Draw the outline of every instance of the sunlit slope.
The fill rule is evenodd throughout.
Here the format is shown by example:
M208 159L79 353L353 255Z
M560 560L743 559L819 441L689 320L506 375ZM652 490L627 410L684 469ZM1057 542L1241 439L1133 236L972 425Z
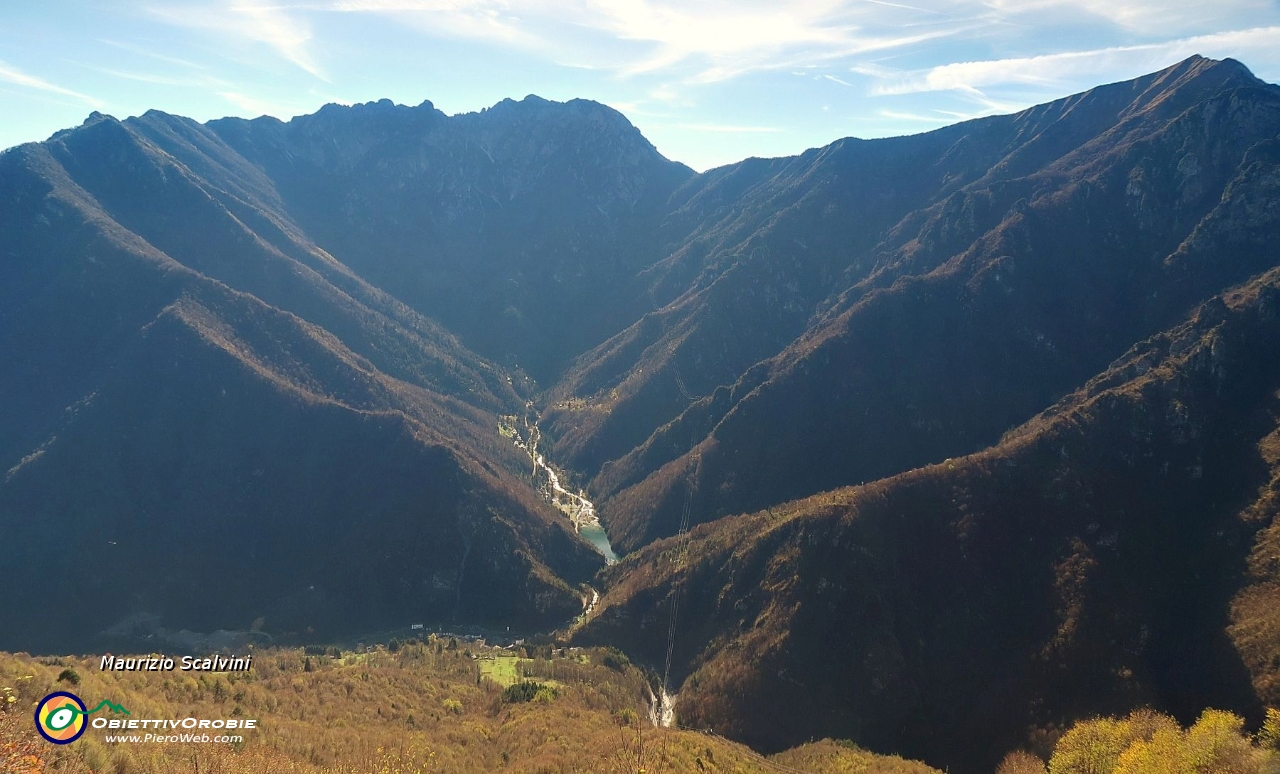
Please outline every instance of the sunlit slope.
M1280 397L1280 277L1275 270L1199 307L1189 320L1136 345L1083 387L984 451L858 487L844 488L694 528L687 546L673 539L657 542L607 571L609 588L578 640L630 643L635 657L664 664L672 599L681 593L672 684L682 722L710 726L766 750L812 736L845 735L874 750L889 750L968 772L993 767L1004 752L1083 716L1149 705L1175 712L1186 723L1208 706L1233 708L1257 723L1263 705L1277 706L1277 510Z
M14 774L50 770L78 774L126 770L143 774L168 774L180 767L227 774L379 774L383 772L579 772L589 774L649 772L746 774L792 770L801 761L806 774L930 774L927 766L827 742L803 746L775 763L740 745L703 733L651 728L643 718L646 681L637 669L604 667L603 651L554 652L544 648L523 659L509 651L442 640L374 652L313 655L298 651L259 651L252 672L197 675L100 673L94 659L39 659L0 654L0 685L17 698L8 712L0 708L0 768L12 764ZM137 718L257 718L259 729L242 731L243 741L234 745L106 744L104 731L90 729L81 740L59 749L38 739L28 709L51 690L71 690L84 697L108 696ZM495 659L516 664L523 680L537 681L544 687L536 700L525 701L482 675Z

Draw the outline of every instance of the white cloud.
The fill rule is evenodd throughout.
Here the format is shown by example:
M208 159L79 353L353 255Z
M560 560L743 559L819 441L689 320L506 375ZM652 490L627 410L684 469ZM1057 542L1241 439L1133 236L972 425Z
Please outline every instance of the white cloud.
M887 0L864 0L873 4L919 12L934 13L944 13L943 11L895 2L890 2Z
M828 67L872 54L886 56L921 50L949 38L1003 40L1005 50L1021 45L1042 46L1059 24L1105 24L1138 43L1126 49L1099 49L1104 52L1145 50L1152 35L1216 26L1276 15L1272 0L1099 0L806 0L800 3L771 0L380 0L302 0L268 5L271 0L220 0L228 5L199 7L163 6L153 12L172 23L219 32L266 44L287 61L322 79L326 76L312 53L311 17L317 14L378 14L432 36L457 38L530 52L567 67L607 71L625 77L655 75L692 84L712 84L756 72ZM1063 79L1052 67L1031 68L1018 75L1020 82L1043 87ZM884 79L884 65L860 62L849 71ZM1037 64L1035 56L996 61Z
M928 115L903 111L883 109L877 111L877 115L886 118L916 122L927 123L936 126L942 126L954 122L954 118L945 116L935 115Z
M720 84L754 73L792 73L849 87L820 91L824 112L836 117L855 104L871 106L865 117L898 131L1016 110L1079 90L1156 70L1196 52L1213 57L1233 56L1262 69L1280 73L1280 26L1280 10L1272 0L1089 0L619 0L195 0L200 6L160 6L152 13L172 24L261 45L309 74L328 80L317 54L324 44L344 41L349 27L368 35L374 24L347 24L357 14L427 36L490 49L494 57L525 63L530 58L576 70L574 80L591 78L593 95L633 115L647 115L663 121L654 131L708 137L721 132L720 144L752 140L772 148L807 131L788 114L760 112L784 103L761 78L762 99L729 112L710 113L709 105L725 103L712 97ZM256 90L222 83L208 88L241 110L285 116L290 108L248 96ZM854 125L828 123L809 132L849 131ZM116 76L144 78L141 67L113 72ZM1081 51L1080 39L1106 41Z
M777 133L783 130L775 127L711 124L692 124L683 123L676 124L674 128L691 131L704 132L731 133Z
M0 81L31 89L72 98L96 108L102 107L102 102L92 97L58 85L37 76L30 75L0 60Z
M271 115L285 120L290 116L299 114L303 111L295 107L253 97L239 92L229 91L219 91L217 95L241 110L254 116Z
M902 70L884 66L874 63L860 63L849 66L848 70L853 73L867 76L875 78L885 79L902 75Z
M647 96L652 101L668 104L679 104L687 106L692 105L682 91L668 83L663 83L649 90Z
M892 2L869 3L825 0L786 4L759 0L707 0L698 4L673 0L574 0L565 3L546 0L335 0L307 8L337 12L385 14L432 34L481 40L543 53L558 62L566 48L574 48L573 67L613 70L624 77L679 70L692 82L713 83L752 72L806 67L858 54L904 48L964 32L964 24L904 35L905 21L925 13L932 22L940 12Z
M1275 62L1280 55L1280 27L1262 27L1191 37L1172 41L994 60L952 63L914 72L881 74L883 82L871 91L877 95L895 95L954 90L981 96L982 89L995 86L1022 85L1036 87L1072 87L1081 81L1103 77L1115 79L1133 76L1154 70L1198 53L1214 58L1233 57L1251 61Z
M178 76L120 70L109 68L94 68L97 72L114 77L148 84L179 87L224 88L230 85L227 81L211 76Z
M651 72L681 65L692 69L691 82L714 83L754 72L808 67L871 52L903 49L968 31L965 25L904 35L898 25L882 31L872 29L881 19L841 2L824 2L795 5L730 3L686 4L664 6L640 1L607 5L608 11L597 22L600 29L621 39L643 42L654 49L653 53L624 69L625 74Z
M229 37L265 44L282 58L321 80L329 80L308 47L313 35L309 23L297 13L289 14L283 6L263 4L254 0L233 0L229 5L222 7L201 7L163 6L150 9L154 16L173 25L215 32Z
M1075 15L1090 15L1123 29L1147 36L1162 36L1177 35L1204 29L1229 19L1244 23L1274 10L1274 3L1267 0L1215 0L1208 2L1201 0L984 0L987 5L1006 18L1041 17L1053 12Z
M527 27L529 22L559 16L566 4L531 2L520 0L338 0L319 7L328 11L346 13L368 13L389 15L404 23L434 35L479 40L520 48L542 50L550 55L554 47Z
M1133 46L1098 49L1105 53L1155 51L1155 47L1173 45L1151 41L1199 30L1264 23L1279 18L1274 0L1001 0L806 0L795 2L772 0L386 0L205 0L220 4L199 6L164 5L153 8L153 14L169 22L265 44L283 58L318 78L328 80L314 53L311 19L322 14L378 14L431 36L463 39L529 52L567 67L605 71L625 77L654 75L691 84L711 84L762 71L782 71L848 65L848 60L875 54L884 57L923 50L928 44L945 55L947 37L1000 42L994 50L1036 50L1057 42L1060 27L1100 25L1111 30L1110 40L1132 40ZM1000 61L1033 65L1016 76L1023 83L1042 87L1065 79L1052 67L1039 67L1039 57L1016 57ZM883 64L859 62L848 70L884 79ZM983 62L968 62L947 67L975 67Z
M166 55L131 44L113 40L99 38L97 41L103 44L132 53L187 68L201 70L207 69L202 65L183 59Z

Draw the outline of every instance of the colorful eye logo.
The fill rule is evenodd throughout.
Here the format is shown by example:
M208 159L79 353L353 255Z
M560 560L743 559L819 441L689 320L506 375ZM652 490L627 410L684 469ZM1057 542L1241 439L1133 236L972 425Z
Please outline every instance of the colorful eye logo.
M55 744L67 744L76 740L84 733L87 726L86 717L87 713L86 706L78 696L67 692L54 692L42 699L35 711L35 722L37 729L46 740Z

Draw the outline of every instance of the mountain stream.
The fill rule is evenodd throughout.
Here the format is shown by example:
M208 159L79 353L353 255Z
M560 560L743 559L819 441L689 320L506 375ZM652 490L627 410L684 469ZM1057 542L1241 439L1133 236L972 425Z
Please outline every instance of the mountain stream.
M528 455L532 464L532 477L535 485L547 500L570 519L579 535L588 542L612 564L618 559L598 518L594 505L585 495L583 490L572 492L563 486L563 473L547 460L539 450L540 432L536 418L530 419L533 410L530 404L525 417L503 416L499 422L499 433L508 438Z

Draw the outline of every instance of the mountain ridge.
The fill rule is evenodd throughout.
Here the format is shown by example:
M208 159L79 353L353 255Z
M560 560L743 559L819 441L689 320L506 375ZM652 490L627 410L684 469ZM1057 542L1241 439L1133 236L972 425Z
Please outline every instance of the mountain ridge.
M1177 197L1169 203L1143 202L1141 198L1141 177L1134 180L1116 180L1116 172L1109 172L1111 179L1099 179L1099 183L1079 182L1073 177L1059 193L1054 193L1054 188L1063 186L1052 176L1036 184L1043 189L1038 194L1026 193L1034 197L1035 204L1019 203L1029 197L1015 191L999 193L1009 209L1001 212L1002 207L983 204L984 208L995 213L998 220L994 218L995 228L979 226L969 230L976 233L978 240L969 245L970 236L963 235L952 243L962 246L958 255L951 248L943 247L939 252L939 257L915 271L906 272L893 283L878 282L879 287L873 286L860 290L845 291L845 300L834 305L815 321L810 317L810 327L784 349L771 359L766 359L764 367L775 373L795 373L796 364L803 362L813 347L827 341L827 351L831 351L832 333L850 323L841 321L841 314L846 320L857 319L856 307L868 311L874 308L883 309L882 315L907 315L925 303L925 294L936 292L946 294L956 293L955 300L946 301L951 304L976 304L972 313L958 307L953 325L962 326L957 330L954 326L950 332L937 327L933 331L921 329L917 335L940 337L969 335L958 332L967 326L975 324L983 313L994 323L999 315L990 304L984 306L975 299L968 301L959 300L978 293L996 294L992 300L1006 296L1006 291L991 283L1016 281L1025 288L1024 293L1043 296L1044 292L1027 286L1028 281L1043 282L1064 300L1056 302L1063 303L1067 297L1064 293L1075 293L1078 299L1069 303L1076 305L1087 303L1098 307L1098 302L1089 298L1094 292L1094 288L1079 281L1081 269L1067 262L1074 263L1076 254L1088 256L1091 252L1103 255L1131 251L1131 245L1114 240L1107 242L1107 234L1126 233L1136 225L1140 231L1165 240L1163 246L1153 245L1147 249L1165 256L1177 249L1179 237L1164 234L1187 235L1212 204L1213 198L1234 176L1238 162L1252 145L1273 137L1277 103L1277 90L1273 87L1254 93L1265 107L1265 118L1256 122L1251 134L1244 137L1232 137L1229 141L1233 146L1230 157L1218 162L1220 168L1215 172L1216 178L1197 194L1193 202L1179 205ZM669 534L679 520L672 510L680 508L685 498L681 493L666 494L666 488L675 485L682 474L678 470L688 471L692 469L693 452L690 445L684 445L679 469L670 468L661 473L657 465L676 465L666 454L645 465L649 466L639 470L618 470L618 461L601 482L607 486L600 492L604 497L604 511L617 521L614 526L621 537L620 544L625 548L632 548L659 534ZM716 418L694 419L681 424L700 424L706 428L714 425L717 429L706 435L704 443L711 443L729 430L724 421L732 416L732 411L742 411L754 401L759 401L771 385L771 379L757 370L762 366L755 366L743 372L744 384L730 393L742 395L733 408ZM1110 273L1116 281L1129 283L1129 290L1123 285L1102 291L1116 299L1114 310L1098 308L1092 313L1097 321L1110 325L1133 314L1123 310L1121 305L1132 306L1129 302L1120 302L1125 293L1135 294L1145 292L1137 279L1123 276L1128 264L1118 258L1110 265L1100 263L1094 272L1098 277L1088 280L1096 284ZM1089 359L1075 366L1075 370L1056 376L1062 383L1056 390L1066 390L1114 357L1134 339L1127 331L1123 333L1101 332L1081 342L1086 347L1095 347L1094 338L1104 343L1109 335L1115 342L1111 351L1090 355L1088 349L1082 349L1076 357L1085 356ZM847 411L847 397L845 405L836 401L832 407L821 412L814 412L814 418L801 426L795 423L784 406L778 405L768 410L778 416L789 416L785 424L772 434L784 437L804 438L806 444L812 444L817 439L829 438L839 430L824 430L819 423L827 423L823 417ZM1070 240L1080 241L1078 234L1069 235L1037 236L1037 232L1044 232L1058 222L1068 219L1077 219L1093 210L1102 222L1095 225L1091 233L1099 232L1103 239L1098 245L1081 245L1074 254L1067 252L1062 243L1070 244ZM1052 254L1058 252L1064 265L1057 270L1059 277L1045 276L1043 280L1031 275L1024 279L1013 273L1018 255L1023 255L1029 269L1036 270L1045 264L1043 256ZM1155 332L1162 320L1170 322L1187 307L1174 304L1156 306L1148 300L1143 302L1160 310L1159 315L1149 321L1135 320L1127 324L1142 326L1137 329ZM720 506L711 501L695 502L695 511L709 515L753 509L765 504L761 499ZM853 482L872 479L890 473L886 467L860 473L844 474L844 480L833 478L820 482L802 484L810 491L848 482L851 474ZM910 352L915 357L920 358L919 348L924 342L903 342L900 346L889 347L873 338L864 338L858 346L874 348L878 356L894 351ZM1015 340L1004 345L1012 349L998 357L1007 361L1017 349L1025 350L1030 343L1032 351L1025 353L1042 359L1049 358L1057 362L1051 367L1060 369L1066 359L1053 352L1035 352L1036 341L1020 343ZM874 336L871 330L892 330L906 326L936 325L936 321L928 318L915 318L910 322L900 320L894 323L883 317L874 323L869 321L865 325L870 327L866 336ZM892 374L907 364L886 363L868 377L878 379L885 389L900 377ZM1053 333L1049 320L1040 321L1042 342L1047 345L1062 347L1066 333ZM1050 402L1053 396L1052 392L1035 396L1027 394L1028 403L1023 410L1023 420ZM1161 132L1186 132L1185 126L1194 122L1192 117L1179 120L1179 112L1168 122L1161 120L1156 126ZM1007 418L993 417L993 428L985 433L985 439L988 444L1004 429L1019 421L1014 415ZM977 198L971 194L952 194L964 197L952 211L959 210L957 220L963 225L967 209L973 212L968 217L973 219L980 210L977 206L971 208L968 202ZM973 367L974 378L983 379L990 374L999 373L1005 366L993 360L982 367ZM1206 291L1211 292L1221 289L1220 278L1214 276L1212 284L1206 284L1203 290L1188 289L1192 295L1181 303L1186 304L1194 301L1197 291L1203 299ZM971 351L961 355L953 350L946 356L973 358L976 363L981 356L990 358L997 355L997 350L984 344L988 350L986 354ZM737 466L755 471L769 471L771 467L757 460L734 462ZM775 392L787 402L801 401L791 388L782 388ZM791 459L815 472L813 458L800 455L791 455ZM1115 197L1128 202L1129 221L1116 217L1116 212L1125 212L1125 208L1116 208ZM1199 103L1202 113L1214 113L1217 96ZM962 449L954 447L933 452L935 459L959 453ZM620 477L632 487L640 487L633 492L619 489L612 482ZM802 401L816 404L833 403L829 398L814 395ZM673 390L668 390L668 405L679 406L681 397ZM656 532L643 525L656 518L666 525ZM925 462L925 458L918 457L896 469L906 469ZM961 409L957 406L949 410L953 416L957 411L981 415L981 409ZM832 384L823 389L823 395L839 395L841 390ZM957 362L947 369L953 374L966 372L966 367ZM833 459L839 458L843 453L838 445L824 455ZM830 366L827 370L848 374L848 362L841 366ZM930 375L920 374L921 383L926 384L937 379L939 374ZM1133 164L1112 150L1113 163ZM715 481L715 486L727 485L724 472L713 474L721 480ZM1234 274L1236 282L1246 278L1250 272L1245 269ZM759 433L760 428L757 422L743 420L753 427L747 434ZM1083 310L1062 310L1067 320ZM918 433L911 442L918 448L925 439ZM911 366L917 370L927 369L928 357L924 357L924 366L918 363ZM755 479L750 486L760 488L772 486ZM1185 211L1181 223L1169 219ZM1105 203L1099 194L1113 196L1112 202ZM897 306L901 311L891 313L885 304ZM1227 73L1233 77L1240 71L1233 66ZM757 307L750 310L757 318L763 315ZM1099 162L1093 159L1086 159L1085 167ZM885 404L889 402L888 395L883 395L879 402ZM1155 212L1162 212L1159 221L1152 219ZM1204 154L1222 153L1211 149L1200 152ZM629 466L631 462L624 456L620 463ZM1201 63L1211 74L1215 67ZM927 422L934 421L933 417L925 416L920 419ZM723 452L713 451L713 459L718 455L723 459ZM619 498L619 502L610 507L612 498ZM702 492L712 491L715 487L703 487ZM655 370L648 366L645 373L652 374ZM655 513L652 503L661 503ZM1171 135L1164 143L1176 142ZM1187 188L1179 195L1184 195L1194 189ZM975 439L970 449L983 440ZM1053 326L1062 328L1061 322L1053 322ZM912 250L913 244L909 241L905 247ZM803 492L792 491L791 496L797 496ZM1016 316L1026 312L1009 311ZM706 466L706 455L699 458ZM928 233L925 229L919 229L922 236ZM1129 154L1136 159L1138 150ZM1219 99L1231 100L1231 96L1224 96ZM984 282L986 286L973 284L979 281ZM995 192L983 196L994 198ZM867 452L863 451L860 456L867 458ZM898 430L890 428L890 432L897 434ZM1153 258L1151 263L1156 263L1160 258ZM1260 269L1266 264L1254 264ZM1005 266L1004 273L1000 271L999 266ZM946 287L949 281L955 289ZM795 471L783 471L780 476ZM975 400L982 401L981 396L975 396ZM1108 195L1105 188L1110 188L1112 192ZM1170 281L1156 276L1159 281ZM690 443L681 439L681 445ZM967 287L960 282L970 282ZM853 432L846 427L843 432ZM908 443L904 438L898 443ZM800 444L799 439L790 444ZM1093 196L1093 204L1087 199ZM1151 135L1158 140L1160 135ZM1030 185L1034 180L1021 185ZM1033 243L1029 238L1039 240ZM728 406L721 405L721 411ZM948 201L956 201L948 196ZM1039 215L1042 210L1047 214Z

